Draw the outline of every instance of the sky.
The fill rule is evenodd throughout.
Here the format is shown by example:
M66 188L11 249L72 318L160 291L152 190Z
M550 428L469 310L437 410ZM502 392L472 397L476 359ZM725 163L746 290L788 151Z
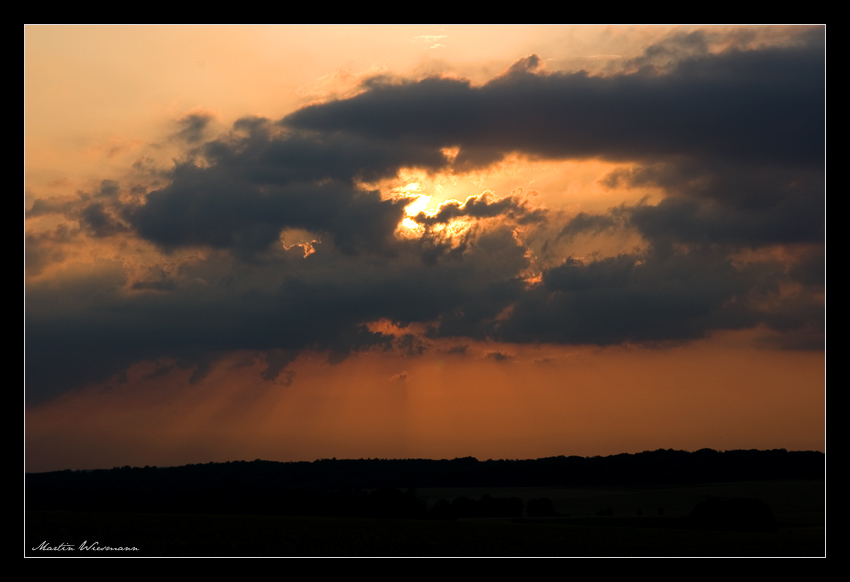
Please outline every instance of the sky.
M527 458L606 455L669 448L825 450L825 27L426 26L25 26L24 234L25 238L25 460L27 472L262 459L293 462L321 458Z

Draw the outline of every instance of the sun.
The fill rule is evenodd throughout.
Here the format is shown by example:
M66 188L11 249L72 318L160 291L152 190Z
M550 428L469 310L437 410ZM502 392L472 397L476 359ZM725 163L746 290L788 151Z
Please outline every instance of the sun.
M426 211L432 197L428 195L420 194L415 200L406 206L405 211L407 215L402 222L403 226L412 231L416 231L422 229L422 226L412 219L421 212ZM411 191L414 191L419 188L419 184L410 184L405 188L409 188L412 186L417 187Z

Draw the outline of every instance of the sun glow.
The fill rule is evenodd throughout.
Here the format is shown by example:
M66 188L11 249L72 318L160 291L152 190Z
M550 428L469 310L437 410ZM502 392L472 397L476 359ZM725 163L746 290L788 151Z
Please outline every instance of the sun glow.
M403 226L412 231L422 230L422 226L415 222L412 217L414 217L420 213L425 211L431 199L430 195L419 195L414 201L409 204L405 209L407 216L402 222ZM401 190L415 193L420 187L418 183L414 183L406 186Z
M419 195L417 199L413 202L408 205L405 210L408 216L415 216L421 212L426 211L426 210L431 199L431 196L427 195Z

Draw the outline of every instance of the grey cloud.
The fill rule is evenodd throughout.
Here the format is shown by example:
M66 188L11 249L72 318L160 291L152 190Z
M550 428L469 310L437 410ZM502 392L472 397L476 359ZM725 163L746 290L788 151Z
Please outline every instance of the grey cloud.
M531 73L540 68L541 60L539 56L535 54L532 54L528 56L520 59L513 63L503 77L509 77L520 74Z
M809 249L803 253L799 260L792 267L788 275L794 280L804 285L810 286L821 287L825 287L826 277L825 269L826 265L825 248L820 247Z
M39 198L34 201L32 207L25 212L25 217L30 218L54 214L60 214L70 217L74 217L80 212L80 208L89 204L91 199L106 199L95 203L100 205L111 204L120 193L120 188L117 182L110 180L102 180L100 188L91 193L78 190L76 198L64 197L51 197Z
M180 129L175 135L179 138L191 144L194 144L202 141L206 130L208 126L213 119L213 115L206 113L194 113L186 116L178 121Z
M773 244L806 242L815 243L823 240L825 225L822 203L818 200L788 197L765 211L749 211L731 208L723 204L673 198L665 199L655 206L644 205L633 208L631 212L631 223L649 240L668 239L687 242L716 242L744 246L759 246Z
M581 212L571 218L558 234L558 239L565 237L570 240L580 233L587 232L594 234L598 234L624 227L623 215L626 211L625 206L618 209L613 209L607 214L592 214Z
M410 356L421 355L426 351L428 346L414 334L408 333L400 336L394 343L393 348L403 354Z
M133 362L173 360L198 383L212 371L219 356L239 349L267 355L263 379L292 382L289 365L304 348L326 351L332 364L361 349L398 350L410 356L423 352L430 338L455 338L453 344L476 340L589 344L685 341L722 329L741 329L761 325L781 336L781 347L813 347L823 335L824 231L823 38L786 46L708 54L697 37L675 40L692 45L686 57L667 62L668 52L656 51L658 65L601 78L579 73L543 73L533 55L481 87L458 79L372 80L357 97L304 108L278 122L259 118L239 119L227 135L204 142L204 119L184 120L192 152L166 176L168 184L129 200L115 183L103 182L97 190L74 199L37 199L27 217L61 214L82 227L26 235L27 268L34 273L62 254L62 245L79 236L103 237L131 232L167 251L204 246L203 256L159 277L152 272L129 284L120 264L56 280L37 280L27 285L26 360L27 399L35 402L89 383L121 375ZM663 189L663 201L620 206L601 214L580 213L558 226L557 214L527 207L518 196L496 200L483 196L444 205L435 217L415 217L428 227L457 218L505 217L512 224L543 221L567 243L578 233L602 234L630 228L641 235L649 249L585 263L574 259L542 271L541 284L528 285L529 251L502 221L482 221L461 236L449 237L429 228L421 238L406 241L393 236L408 200L386 200L359 184L396 176L401 167L416 167L432 172L481 166L516 151L538 158L596 157L632 162L632 169L609 175L603 183L611 187ZM797 245L791 266L767 261L741 265L729 258L737 251L771 245ZM427 338L371 332L364 323L385 319L402 326L410 322L428 323ZM302 229L318 235L313 254L275 244L284 228ZM441 148L458 146L461 152L452 162ZM790 283L802 289L795 296L779 292Z
M266 357L267 367L260 376L267 381L273 381L283 375L284 379L283 383L287 386L291 385L294 378L294 372L285 368L297 357L297 352L290 350L285 350L273 349L267 351Z
M114 198L120 194L120 187L118 183L112 180L103 180L100 188L94 195L95 197L104 198Z
M603 345L627 342L645 342L696 339L715 329L742 329L761 323L773 329L817 328L819 303L811 293L804 294L805 299L779 298L779 283L786 279L783 266L756 264L736 268L724 252L706 248L682 254L663 249L651 249L646 255L622 255L585 264L572 260L543 274L543 284L524 294L513 310L510 317L493 330L493 337L506 341L525 342L582 343ZM769 298L783 306L765 312L762 304Z
M602 289L614 287L626 287L638 261L635 257L627 255L621 255L611 258L586 264L570 257L560 266L547 271L543 280L545 287L554 291L581 291Z
M279 239L282 228L291 227L332 235L335 245L351 254L363 250L385 251L390 246L393 233L402 218L406 201L381 200L378 192L363 192L346 183L313 183L290 185L262 185L230 179L199 168L185 168L175 182L164 189L148 195L146 205L126 209L126 218L139 235L168 249L184 246L209 246L215 248L233 249L244 254L262 252Z
M639 69L661 73L685 59L697 57L703 57L708 56L712 35L702 30L676 33L649 47L639 56L626 62L624 66L628 69Z
M79 201L75 199L50 197L48 198L39 198L34 201L32 207L25 211L26 218L31 218L55 214L65 214L75 209L79 205Z
M307 348L328 351L332 364L361 349L398 349L413 356L424 350L420 340L406 333L396 338L365 329L362 323L386 318L397 323L434 321L446 313L467 314L468 318L494 317L516 298L522 284L513 282L527 263L523 250L508 232L482 233L458 259L437 261L431 266L423 265L418 245L400 245L397 255L347 255L329 245L316 244L316 252L305 259L299 251L277 251L263 261L245 262L225 254L214 254L208 260L186 265L175 277L179 278L168 293L124 293L126 279L117 270L70 282L33 282L27 288L27 398L36 402L87 382L105 381L136 361L176 357L183 367L194 366L193 381L198 381L211 371L217 355L236 350L268 351L265 377L278 377L296 352ZM150 282L140 285L149 289L171 284ZM195 284L196 280L209 281L206 285ZM508 280L508 290L500 290Z
M190 368L193 370L189 378L189 384L197 384L203 381L211 373L218 355L216 352L206 351L199 351L195 349L189 349L189 355L183 357L178 361L178 365L183 369Z
M205 143L202 149L204 154L222 173L260 184L278 184L322 180L350 181L354 179L372 181L394 176L400 167L412 166L435 170L445 167L447 162L442 152L418 141L390 141L340 133L336 131L322 132L282 131L274 128L265 120L253 118L237 121L234 127L237 135ZM248 133L240 137L238 129Z
M512 196L496 199L486 193L477 196L470 197L463 203L452 201L442 204L437 212L433 215L429 215L423 212L412 218L418 223L430 226L437 224L445 224L456 218L462 217L481 218L487 218L502 216L520 221L525 223L545 220L546 212L541 209L529 209L520 198Z
M110 180L103 180L99 188L92 192L78 191L75 198L67 197L59 198L53 197L36 199L31 208L25 212L26 219L50 215L63 215L67 220L78 221L81 230L74 233L75 237L83 232L95 238L102 238L128 232L129 228L116 216L124 208L119 199L120 188L117 182ZM70 229L65 225L65 240L69 238ZM26 248L35 252L35 247ZM43 240L45 235L40 235Z
M488 164L513 151L544 157L597 157L654 162L628 175L611 175L607 182L652 183L687 189L686 197L708 196L745 211L739 213L686 203L637 212L636 222L647 236L654 236L663 213L689 214L687 231L744 242L747 233L766 240L811 239L819 233L811 203L823 160L824 62L822 38L795 45L707 54L702 33L690 33L648 50L648 56L687 46L693 49L664 73L642 71L595 77L582 73L541 73L535 54L517 62L509 71L478 88L458 79L430 78L415 82L384 78L370 79L365 92L353 98L302 108L276 124L256 117L238 120L231 134L198 147L208 165L183 164L173 171L171 185L149 194L145 205L125 210L124 216L141 236L166 248L199 245L233 249L246 257L266 250L287 226L332 235L334 243L349 253L368 251L391 252L391 235L402 216L403 202L381 201L376 193L361 192L354 184L394 176L400 167L414 166L433 171L451 166L440 149L459 145L461 151L452 164L455 169ZM417 216L424 225L461 217L523 210L515 201L488 202L480 199L463 205L447 204L436 217ZM796 194L781 191L802 176L806 186ZM561 235L592 225L573 222ZM772 224L752 226L761 217L772 214ZM526 211L521 220L540 220L540 214ZM760 217L746 215L746 205L756 210ZM784 182L770 177L778 168ZM794 218L809 209L805 221ZM697 215L714 223L706 226ZM592 228L603 228L599 218Z
M655 205L643 203L628 207L620 206L600 215L580 214L564 227L562 235L573 235L579 232L600 232L611 229L634 227L648 240L706 244L711 243L747 247L757 247L776 244L822 243L825 233L825 205L823 168L769 168L736 164L689 161L677 163L662 163L616 171L608 175L602 182L609 187L661 187L669 196Z
M96 202L86 206L80 211L79 218L81 224L95 237L106 237L128 231L128 228L114 218L111 214L107 212L104 203Z
M694 246L685 254L660 246L644 254L622 255L587 263L573 259L543 272L542 283L529 288L519 276L529 264L524 249L505 228L481 232L458 258L423 265L416 245L402 246L396 256L346 255L322 243L306 260L298 251L280 252L265 261L246 263L225 255L185 267L179 275L183 282L167 293L122 294L123 276L107 273L68 284L39 283L27 288L27 399L37 401L86 382L108 379L136 361L176 357L183 367L194 366L193 381L201 380L214 367L216 355L236 350L267 351L265 377L292 380L286 368L300 349L326 350L332 364L361 349L397 349L414 356L425 348L419 339L406 333L396 338L364 329L363 322L387 319L403 326L406 322L434 322L429 336L529 343L543 342L606 345L623 342L669 342L700 338L716 329L741 329L760 324L797 340L785 347L816 346L823 333L822 281L818 281L818 253L804 254L789 272L783 264L734 265L724 249ZM797 297L783 297L779 292L782 283L796 279L810 283ZM207 285L191 284L198 279L209 281ZM463 353L463 345L450 353Z
M264 120L248 119L237 122L235 129L248 132L247 136L218 140L205 144L202 149L209 163L208 168L186 163L174 168L171 184L147 195L145 205L124 208L124 216L140 236L169 249L185 246L206 246L232 249L245 256L265 251L287 226L331 235L335 246L350 254L361 252L391 252L393 233L403 216L405 200L381 200L378 192L361 190L355 185L357 180L374 180L394 175L400 166L413 165L436 170L447 163L442 152L412 144L394 144L358 138L287 133L275 136Z
M147 380L151 380L166 376L178 367L170 363L165 365L159 365L155 370L150 373L143 376L143 379Z
M824 47L822 38L805 45L765 48L758 50L730 50L717 55L701 55L679 62L666 74L643 72L592 77L583 72L538 74L523 66L478 88L458 79L430 78L415 82L376 82L367 86L368 90L354 98L307 107L285 117L286 126L323 131L342 131L378 139L411 140L437 147L460 146L456 165L489 163L498 156L513 151L554 158L602 157L614 160L652 159L673 156L698 156L776 164L819 164L823 161L824 75Z

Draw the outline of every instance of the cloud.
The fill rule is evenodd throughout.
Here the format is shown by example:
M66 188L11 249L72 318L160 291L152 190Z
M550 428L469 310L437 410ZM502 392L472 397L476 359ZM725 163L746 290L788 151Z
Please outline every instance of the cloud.
M543 273L542 284L526 292L514 306L510 317L493 327L490 337L509 342L540 342L609 345L613 344L688 340L705 337L712 331L723 329L743 329L761 325L772 329L803 330L816 334L823 332L822 307L817 288L802 289L798 294L783 296L780 288L790 282L784 263L763 262L737 266L724 251L714 248L693 248L687 253L676 252L668 247L651 247L646 253L616 256L585 263L572 259Z
M174 136L190 144L196 144L203 140L207 128L214 118L213 114L209 112L198 111L188 114L177 122L180 129Z
M103 203L97 202L85 206L80 213L80 223L88 229L93 236L98 237L108 237L128 230L124 225L116 220L111 214L106 211L106 207Z
M600 225L628 222L650 240L662 238L684 242L718 243L748 246L822 241L825 233L824 175L822 166L809 168L767 167L729 162L693 161L638 166L609 174L602 182L609 187L657 187L668 193L668 197L656 205L641 204L630 208L621 207L613 210L606 216L584 216L567 226L565 233L575 230L599 230Z
M372 181L392 176L403 166L419 166L436 170L447 164L443 153L411 144L406 146L356 138L292 133L274 134L265 120L253 119L238 121L235 129L248 132L246 136L210 141L201 148L208 163L202 166L189 162L178 165L171 174L171 183L164 188L149 193L143 205L125 207L122 215L140 236L168 250L191 246L231 249L246 256L262 252L277 241L283 228L296 228L327 235L337 247L349 254L364 252L389 252L395 230L403 215L407 200L382 200L378 191L364 191L356 184L361 180Z
M558 234L558 238L565 237L570 240L580 233L589 232L593 234L599 234L608 231L612 231L625 226L622 215L631 211L623 206L612 209L606 214L590 214L583 212L578 213L567 222Z
M290 350L269 350L266 355L267 367L260 376L267 381L273 381L283 376L282 383L286 386L290 386L294 379L295 375L294 371L286 370L286 367L297 358L297 352Z
M355 98L302 108L284 118L284 126L321 132L340 131L353 135L405 143L411 140L436 148L460 147L456 165L480 168L514 151L549 158L603 158L611 160L645 160L692 156L773 164L822 164L824 133L824 46L822 36L799 45L764 48L760 50L728 50L718 54L700 54L678 62L665 74L642 70L605 76L589 76L585 72L539 74L533 66L540 60L535 55L522 60L506 74L478 87L462 79L430 78L417 81L376 80Z
M81 229L72 231L67 224L60 225L63 230L63 238L66 242L84 232L95 238L105 238L129 232L129 227L120 220L118 215L125 206L120 200L120 185L112 180L103 180L98 188L92 192L78 191L76 196L40 198L36 199L30 209L25 211L25 218L33 219L55 215L63 216L70 221L76 221ZM45 241L45 234L41 232L40 238ZM33 238L29 243L35 243Z
M529 209L526 204L520 197L510 196L499 199L486 192L476 196L469 196L464 203L454 200L443 203L437 212L432 214L422 212L413 217L416 222L423 225L432 226L438 224L445 224L456 218L467 217L480 219L501 216L517 220L523 223L544 221L546 213L543 209Z
M50 197L48 198L39 198L34 201L32 207L24 212L26 218L33 218L55 214L66 214L78 206L78 200L65 197Z
M316 243L316 252L305 258L299 249L278 249L261 261L245 262L230 253L213 253L204 260L186 264L169 279L136 282L133 294L125 291L127 280L119 264L110 264L105 270L86 272L70 280L35 281L27 285L27 397L37 401L86 382L104 381L136 361L175 357L198 367L200 377L209 372L217 354L246 349L266 351L268 364L264 377L276 377L297 350L312 349L331 353L330 362L338 362L360 349L400 349L413 356L423 350L417 338L368 331L363 323L385 319L396 322L430 322L449 312L469 319L495 318L522 287L518 275L528 265L524 250L507 230L483 233L460 258L424 265L418 245L401 245L396 256L350 255L326 244Z
M28 233L25 237L25 268L28 275L39 275L48 265L60 262L65 259L66 255L64 247L75 239L75 234L66 224L61 224L53 229L39 233Z
M26 286L26 398L35 402L87 384L117 377L135 362L175 362L176 369L192 369L190 383L203 382L224 355L240 350L266 360L260 379L288 385L297 380L289 367L304 349L325 352L333 365L362 350L393 350L413 358L448 337L453 355L464 356L469 341L608 345L635 342L683 342L721 330L763 328L780 348L816 347L823 337L824 239L824 40L807 32L787 45L750 48L745 37L718 51L716 39L694 36L669 39L624 70L607 76L541 71L541 58L531 54L482 86L457 78L398 79L386 76L367 81L355 97L304 107L278 121L255 117L240 118L226 134L210 137L210 115L192 114L179 121L184 154L156 187L140 191L109 180L75 197L37 198L25 216L35 221L64 220L59 226L26 233L27 273L47 273L48 264L64 261L71 242L99 245L107 259L63 263L50 277L36 278ZM657 198L620 204L605 212L566 213L530 205L522 196L485 193L442 204L437 211L411 217L425 228L407 237L396 235L412 198L392 198L373 185L411 169L457 176L497 161L513 151L531 159L605 159L622 165L599 182L613 192L659 190ZM641 247L579 257L572 247L582 232L600 236L633 234ZM279 242L284 231L310 233L313 252ZM547 235L566 251L558 262L534 254ZM779 246L784 253L741 262L742 252L767 251ZM470 223L461 233L440 228L458 219ZM379 320L391 322L399 329L378 331L368 325ZM508 352L496 348L487 357L502 361ZM446 157L445 148L459 148L457 157ZM415 321L425 332L404 329ZM676 57L675 46L691 47Z

